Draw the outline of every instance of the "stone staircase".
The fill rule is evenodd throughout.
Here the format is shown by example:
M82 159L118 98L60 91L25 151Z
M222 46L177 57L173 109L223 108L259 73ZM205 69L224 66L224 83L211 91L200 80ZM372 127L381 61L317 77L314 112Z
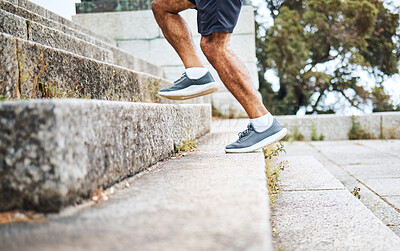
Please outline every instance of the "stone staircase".
M211 133L199 140L198 150L181 157L160 163L132 178L124 181L123 186L115 186L114 191L107 200L91 206L70 207L57 214L50 214L46 216L47 223L26 223L6 225L0 225L0 250L155 250L254 250L273 251L269 212L269 203L265 171L265 163L262 151L246 154L225 154L224 146L237 138L237 130L244 129L234 121L216 121Z
M29 40L47 46L74 53L78 55L101 61L107 63L111 63L140 72L148 73L157 76L162 76L162 70L158 67L136 57L116 47L116 43L114 40L100 36L83 27L57 15L41 7L26 0L14 1L2 0L0 3L0 15L1 21L0 32L12 35L14 37Z
M162 72L158 67L135 57L117 48L114 41L97 35L80 26L25 0L0 0L0 98L5 102L0 102L0 211L16 209L31 209L47 213L42 222L0 225L0 250L128 250L273 250L264 157L261 152L246 154L224 154L223 147L237 138L236 133L246 128L247 120L214 121L212 133L200 140L199 150L184 157L159 163L174 154L175 146L207 134L211 128L211 107L204 104L173 104L157 95L158 88L172 84L162 78ZM400 240L315 159L304 154L305 148L296 149L288 147L290 166L282 175L282 192L272 212L275 233L286 250L399 250ZM86 199L99 188L109 191L116 190L108 200L92 205ZM80 207L68 206L77 203L85 202Z
M175 104L158 96L158 89L173 84L161 78L162 72L160 68L133 56L117 48L113 40L99 36L43 8L25 0L11 1L0 0L0 98L6 102L0 102L0 210L21 209L33 209L46 212L55 211L89 196L96 188L106 188L127 177L135 174L163 159L170 157L174 152L174 147L181 144L186 140L200 137L210 130L211 107L207 104ZM193 103L203 101L197 98Z

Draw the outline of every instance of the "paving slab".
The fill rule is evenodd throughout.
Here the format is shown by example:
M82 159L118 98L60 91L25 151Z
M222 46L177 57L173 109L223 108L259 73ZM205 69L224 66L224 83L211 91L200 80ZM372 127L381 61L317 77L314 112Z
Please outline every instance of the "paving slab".
M179 159L172 160L158 165L153 170L130 181L130 187L117 191L109 200L91 207L48 216L49 222L44 224L13 224L0 226L0 250L7 250L208 250L272 250L272 237L269 216L268 192L266 186L264 155L260 152L248 154L224 154L224 147L223 140L237 135L212 134L200 141L199 150Z
M342 165L341 167L347 171L351 174L364 180L366 179L383 178L393 178L400 177L400 162L394 159L386 158L382 158L380 164L374 163L376 164L361 164L361 162L357 162L355 161L349 165Z
M366 140L362 141L357 142L374 150L380 152L384 152L392 155L393 157L400 158L400 145L398 140Z
M396 207L397 211L399 211L400 213L400 196L398 195L394 196L391 196L385 197L386 200L394 206ZM399 226L400 224L400 217L399 219Z
M363 180L364 183L368 185L368 186L382 197L387 196L400 196L400 178L390 178L386 179L377 178L373 179L367 179Z
M353 191L355 187L360 188L361 202L370 210L374 213L376 217L382 221L396 233L399 234L397 228L400 224L400 214L398 205L396 199L399 196L397 180L400 172L400 167L396 153L397 149L400 144L400 140L358 140L356 141L338 141L304 142L295 142L288 145L287 149L291 155L295 155L299 153L304 154L304 149L307 149L307 153L311 155L319 161L331 173L346 186L349 191ZM384 197L385 193L391 194L391 197ZM340 147L345 147L346 151L340 150ZM314 149L310 150L307 145ZM336 154L331 154L333 150ZM393 198L391 202L388 198Z
M305 190L310 190L333 189L345 189L341 183L331 174L325 169L321 165L317 160L311 157L305 156L298 156L294 157L283 157L281 161L288 161L289 167L280 175L281 179L280 183L282 191ZM291 168L292 165L295 168Z
M286 148L289 165L280 175L281 192L276 200L272 213L272 221L276 236L275 247L287 250L398 250L400 246L400 238L386 224L396 229L398 214L396 210L363 186L361 191L368 190L368 195L372 195L375 203L383 203L386 211L380 210L381 218L379 219L359 200L348 191L341 182L328 172L322 164L316 160L313 156L327 163L331 163L331 168L336 168L335 172L346 178L343 182L351 189L356 185L360 185L356 179L343 169L327 159L320 149L327 149L335 146L334 142L317 142L316 147L307 142L288 143ZM385 223L379 220L387 216L391 217ZM291 185L298 189L289 190L285 187ZM342 155L337 155L335 159L341 159ZM346 142L342 142L342 146L346 147ZM370 236L377 236L375 239Z
M300 191L292 192L282 191L275 203L275 207L272 217L283 248L287 250L398 250L400 247L400 238L398 237L346 190L334 191Z
M359 188L360 200L370 211L374 213L376 217L386 224L388 226L400 226L400 220L399 213L396 207L391 204L390 201L383 197L378 196L374 191L367 187L362 183L358 182L354 177L352 180L349 179L343 182L343 183L349 191L353 191L355 187Z

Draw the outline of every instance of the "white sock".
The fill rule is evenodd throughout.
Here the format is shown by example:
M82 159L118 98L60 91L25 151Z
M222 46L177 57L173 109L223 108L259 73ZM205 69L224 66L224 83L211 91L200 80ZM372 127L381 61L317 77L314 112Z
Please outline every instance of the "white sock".
M187 76L191 79L198 79L204 76L208 71L208 69L207 68L199 67L190 67L192 68L187 68L186 71Z
M273 122L273 118L272 114L268 112L267 114L257 118L251 119L250 118L250 123L252 124L254 129L258 132L262 132L266 130L271 127Z

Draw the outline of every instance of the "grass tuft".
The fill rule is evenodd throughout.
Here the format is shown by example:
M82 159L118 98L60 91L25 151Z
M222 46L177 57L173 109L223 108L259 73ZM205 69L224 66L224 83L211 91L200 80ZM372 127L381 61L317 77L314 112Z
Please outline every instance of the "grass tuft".
M281 172L285 170L288 166L288 162L286 161L277 162L276 159L281 153L286 153L283 142L280 142L275 145L263 148L264 155L266 162L266 172L268 187L269 196L270 200L271 207L273 207L275 201L280 192L279 181L279 177Z
M175 150L178 155L183 155L183 153L192 152L196 150L197 148L198 142L194 139L189 138L185 140L179 145L175 145Z
M352 118L352 126L348 133L348 137L350 140L365 139L370 139L371 137L372 136L361 127L360 123L355 120L354 115Z

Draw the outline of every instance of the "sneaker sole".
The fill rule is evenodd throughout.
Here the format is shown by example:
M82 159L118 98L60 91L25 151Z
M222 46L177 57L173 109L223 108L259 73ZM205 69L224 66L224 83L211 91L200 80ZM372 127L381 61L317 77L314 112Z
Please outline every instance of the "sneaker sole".
M212 82L207 84L201 85L193 85L186 88L182 90L170 92L159 92L160 96L174 100L183 100L190 99L210 94L218 90L219 86L219 82Z
M245 148L231 149L226 149L225 147L225 152L228 153L245 153L252 152L256 150L260 149L264 147L272 144L278 141L284 137L287 133L287 129L285 128L282 129L282 130L275 134L251 146Z

